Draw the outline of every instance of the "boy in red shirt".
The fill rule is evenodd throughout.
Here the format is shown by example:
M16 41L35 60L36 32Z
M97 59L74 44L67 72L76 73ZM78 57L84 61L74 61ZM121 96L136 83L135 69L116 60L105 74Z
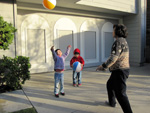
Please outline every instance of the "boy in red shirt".
M84 64L84 60L80 55L80 51L77 47L74 51L74 56L70 61L70 65L73 69L73 63L77 61L81 63L82 69L83 69ZM75 88L77 79L78 77L78 86L81 86L82 80L81 82L82 76L82 71L78 72L73 71L73 85Z

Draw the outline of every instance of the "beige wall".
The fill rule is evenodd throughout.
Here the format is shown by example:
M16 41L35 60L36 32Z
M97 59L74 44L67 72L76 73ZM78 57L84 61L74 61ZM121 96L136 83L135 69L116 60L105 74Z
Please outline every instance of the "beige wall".
M14 21L14 4L13 0L1 0L0 3L0 16L2 16L3 17L5 21L12 23L14 25L15 24ZM4 55L14 57L15 55L15 47L14 43L10 45L12 46L8 47L11 48L9 50L5 50L4 52L4 50L0 50L0 57L2 57Z

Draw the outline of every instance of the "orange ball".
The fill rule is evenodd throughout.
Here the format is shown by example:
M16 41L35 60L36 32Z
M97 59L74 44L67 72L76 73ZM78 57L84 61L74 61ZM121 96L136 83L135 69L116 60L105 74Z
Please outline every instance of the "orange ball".
M54 9L56 5L56 0L43 0L43 6L48 9Z

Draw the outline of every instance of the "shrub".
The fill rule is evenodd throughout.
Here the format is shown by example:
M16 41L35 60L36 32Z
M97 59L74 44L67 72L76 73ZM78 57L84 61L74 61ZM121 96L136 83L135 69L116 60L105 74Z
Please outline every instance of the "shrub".
M30 70L31 64L29 62L29 58L27 57L22 56L18 56L14 58L6 57L8 56L3 56L2 60L1 58L0 61L0 86L1 86L5 85L10 87L11 88L16 89L14 90L22 88L22 84L24 84L26 80L29 80L30 78L30 73L29 68Z
M0 16L0 49L7 50L5 49L10 49L8 48L11 43L12 43L14 38L14 33L18 30L14 29L16 28L12 26L12 24L7 22L2 19L4 18Z

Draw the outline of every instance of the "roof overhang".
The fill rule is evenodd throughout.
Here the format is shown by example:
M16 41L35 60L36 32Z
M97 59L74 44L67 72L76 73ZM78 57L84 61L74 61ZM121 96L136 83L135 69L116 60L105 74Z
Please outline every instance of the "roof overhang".
M136 10L135 9L132 13L130 10L124 11L126 10L121 10L120 8L120 10L116 8L116 9L111 8L110 10L109 5L105 7L104 8L104 4L103 7L99 4L101 3L93 2L93 0L57 0L57 4L55 8L56 9L52 9L54 10L50 12L55 12L56 10L56 12L60 10L61 11L68 11L66 10L71 11L71 10L73 11L77 10L79 13L79 11L84 13L85 12L94 13L115 15L122 16L133 14L136 14ZM44 0L15 0L17 1L17 5L19 8L23 7L23 3L24 4L30 9L33 9L32 5L35 4L41 8L43 7L42 2ZM102 0L98 0L100 1ZM44 11L44 8L43 9Z

